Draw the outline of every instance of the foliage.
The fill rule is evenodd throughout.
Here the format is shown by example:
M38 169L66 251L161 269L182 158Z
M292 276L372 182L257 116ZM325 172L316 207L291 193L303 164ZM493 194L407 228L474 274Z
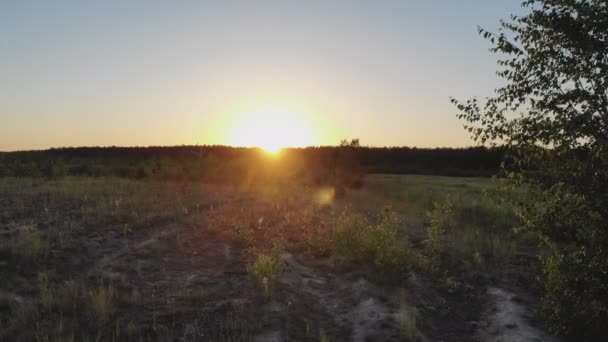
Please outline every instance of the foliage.
M361 141L357 138L353 138L350 142L346 139L342 139L339 146L344 148L345 147L356 148L361 147L360 142Z
M504 169L510 179L527 185L538 194L535 200L520 209L524 223L522 230L537 234L553 251L545 261L546 288L542 313L556 332L591 339L602 337L602 322L608 321L608 252L605 247L608 243L608 77L608 6L604 0L527 0L522 4L529 10L525 16L511 16L511 21L502 21L501 30L496 34L480 29L480 34L494 45L491 51L500 55L498 75L506 80L506 84L482 104L476 98L462 102L452 99L460 112L457 116L466 122L466 126L476 140L493 144L504 143L511 149Z
M23 256L28 259L37 260L45 256L48 252L49 247L47 242L38 229L34 228L26 230L21 240L16 247L16 253Z
M279 164L258 149L221 146L128 147L90 147L54 149L39 151L0 152L0 177L33 177L60 178L64 176L108 176L135 179L159 179L185 181L202 180L212 183L233 183L269 180L294 180L320 182L348 177L356 181L366 173L430 174L456 176L489 176L497 171L504 152L501 148L472 147L468 148L433 148L394 147L388 148L362 146L357 138L343 142L344 146L331 146L300 148L289 148L282 150Z
M298 241L298 245L302 248L308 253L316 257L324 257L330 255L332 250L332 242L328 231L327 233L326 227L320 224L315 225L307 225L304 229L301 239Z
M400 328L403 335L409 341L415 341L419 333L417 326L417 321L416 308L411 305L407 302L405 297L401 296L398 314L398 320L400 324Z
M50 288L48 275L46 272L38 273L39 302L46 311L50 311L55 303L54 294L51 288Z
M332 235L333 250L338 257L350 262L363 262L372 264L380 271L387 274L399 275L398 271L407 269L416 263L416 256L406 236L399 234L398 229L399 220L396 212L389 207L385 207L382 212L380 222L376 224L372 224L362 215L354 213L343 212L337 220Z
M230 240L248 247L254 246L255 242L255 232L251 225L243 222L238 222L234 224L234 228L226 233Z
M248 271L254 280L264 288L265 294L269 294L275 289L276 282L285 269L285 263L281 257L284 247L283 243L275 240L274 245L270 251L258 253L254 262L248 267Z
M558 184L543 193L543 199L530 208L524 208L523 216L528 219L523 229L532 230L545 239L546 243L552 248L553 254L544 260L546 274L545 289L545 297L540 310L541 315L558 331L575 336L584 336L601 332L608 317L608 268L605 249L608 241L605 217L591 206L589 200L581 195L572 193L564 185Z
M446 252L446 240L448 232L451 232L453 227L453 221L452 214L453 206L449 197L441 201L434 202L433 209L426 214L430 220L430 224L427 230L427 240L425 240L426 246L426 252L431 269L436 269L439 267Z
M91 312L96 323L100 327L106 325L110 320L112 314L114 310L115 293L113 288L110 284L109 286L100 286L89 291L88 296Z

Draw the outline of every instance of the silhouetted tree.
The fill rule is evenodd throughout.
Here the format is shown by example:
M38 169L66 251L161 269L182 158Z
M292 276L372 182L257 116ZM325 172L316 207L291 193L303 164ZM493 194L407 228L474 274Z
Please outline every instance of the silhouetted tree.
M358 138L352 138L350 142L346 139L342 139L340 143L340 147L352 147L357 148L355 147L360 147L360 142Z
M494 96L482 102L474 98L463 102L452 99L461 113L457 116L466 122L466 127L477 141L508 144L512 163L506 165L507 174L517 182L526 183L537 195L535 201L523 207L524 229L538 235L553 252L545 261L545 293L541 313L556 332L591 340L602 339L608 322L608 3L604 0L527 0L522 3L529 10L525 16L511 16L510 21L501 21L501 30L494 34L479 28L479 33L493 44L492 51L500 55L498 75L508 82L496 91Z

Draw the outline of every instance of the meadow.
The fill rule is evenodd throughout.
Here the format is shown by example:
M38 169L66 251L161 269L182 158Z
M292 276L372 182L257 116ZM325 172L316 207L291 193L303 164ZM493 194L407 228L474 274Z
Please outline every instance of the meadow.
M182 341L415 341L438 340L451 341L546 337L535 326L532 312L541 289L536 277L540 268L535 240L512 231L519 222L510 205L526 199L523 191L504 191L500 181L483 178L462 178L404 175L367 175L362 187L341 189L306 184L261 182L244 186L211 184L202 182L91 177L41 178L0 178L0 276L0 340L77 341L177 340Z

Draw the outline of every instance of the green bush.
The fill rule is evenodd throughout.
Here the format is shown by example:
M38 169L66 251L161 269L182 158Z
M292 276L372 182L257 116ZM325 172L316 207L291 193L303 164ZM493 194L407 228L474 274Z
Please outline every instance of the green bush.
M244 222L238 222L234 224L233 229L226 232L226 236L229 240L247 247L251 247L255 245L255 231L251 224Z
M446 252L447 235L453 230L454 222L452 217L453 209L452 203L449 197L441 201L434 202L432 210L427 213L430 223L427 229L427 240L425 240L426 256L431 269L436 270L441 264Z
M608 141L606 131L608 115L608 73L598 70L608 70L608 41L605 36L608 23L608 5L602 0L524 0L525 13L502 20L497 34L479 28L479 33L492 44L490 51L500 56L498 74L505 84L483 100L472 98L465 101L452 100L459 112L458 117L465 121L465 127L476 141L485 144L505 144L508 148L504 168L506 177L539 193L535 201L522 204L523 231L537 236L552 252L545 260L546 284L542 313L552 330L578 340L604 340L608 315L608 197Z
M35 228L31 228L26 231L23 236L20 242L17 244L15 253L24 257L31 260L38 260L47 255L49 248L48 243L42 235L39 230Z
M46 311L50 311L53 307L55 303L55 295L53 291L50 286L49 281L48 275L46 272L38 273L38 280L39 300L40 304Z
M88 292L88 296L91 312L96 323L100 327L106 325L110 320L112 314L114 310L115 293L112 286L100 286L93 289Z
M362 262L372 264L380 271L384 273L398 272L410 268L415 262L415 255L406 236L399 234L398 229L398 216L391 208L385 208L382 212L380 222L372 225L362 214L344 213L338 218L332 233L333 249L337 257L349 262Z
M258 253L254 262L248 267L248 271L251 276L257 283L263 287L266 295L271 294L275 287L276 282L285 269L285 262L282 260L281 255L283 251L283 243L279 242L275 242L273 247L270 251Z
M545 269L545 294L540 310L541 317L548 321L556 332L573 337L586 336L595 338L601 336L608 318L608 256L606 249L608 245L608 232L604 229L605 225L603 218L594 208L590 207L586 197L572 193L560 184L540 194L542 199L535 202L528 212L523 213L527 219L523 228L526 231L537 232L541 238L551 236L551 240L545 239L553 253L544 260Z

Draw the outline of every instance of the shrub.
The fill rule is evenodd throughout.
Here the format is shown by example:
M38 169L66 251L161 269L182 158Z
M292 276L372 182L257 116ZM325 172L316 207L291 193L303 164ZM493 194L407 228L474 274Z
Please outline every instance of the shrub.
M38 318L40 314L37 306L34 302L26 301L20 302L14 301L16 302L11 302L10 309L10 317L8 322L8 326L12 329L16 329L24 327L29 324L34 320Z
M606 35L608 11L605 0L526 0L521 3L527 9L524 15L512 15L510 20L503 20L497 34L479 28L479 33L493 45L490 51L500 56L498 75L506 82L484 101L472 98L462 102L452 99L459 111L458 117L466 122L465 126L475 140L484 144L505 144L508 148L508 157L504 164L505 174L514 181L525 184L540 193L535 202L522 204L523 230L536 235L553 251L545 261L546 278L543 316L547 319L552 330L578 340L605 340L605 324L608 320L608 253L605 248L608 244L608 141L606 131L608 115L608 73L598 70L608 70L608 42Z
M306 252L316 257L323 257L327 256L331 254L332 247L332 243L329 235L324 226L320 225L314 225L310 226L307 226L303 232L301 238L298 242L298 245L302 248L306 250Z
M605 249L608 244L608 234L605 229L605 220L595 209L588 205L588 199L573 193L559 185L542 194L543 200L535 202L529 213L524 213L527 219L522 229L535 232L547 240L552 252L544 261L545 281L545 293L539 312L555 331L570 337L584 336L588 338L602 336L608 316L608 254ZM552 240L546 239L551 235Z
M38 274L39 301L41 305L46 311L50 311L55 303L54 298L54 294L51 288L50 289L48 274L45 272L43 272Z
M397 318L400 324L400 329L403 336L407 338L408 341L415 341L418 334L417 322L416 309L407 302L405 298L401 298L398 314Z
M101 286L89 291L88 296L91 312L98 326L101 327L108 323L113 312L114 308L114 303L115 295L113 287L110 285L107 287Z
M364 242L367 228L369 224L366 218L359 214L355 213L343 212L338 218L332 232L332 241L334 253L339 257L349 261L357 261L364 256Z
M48 243L37 229L32 227L31 229L27 229L24 234L21 240L17 245L16 253L25 257L29 259L36 260L41 258L45 256L48 252Z
M255 245L255 232L251 225L246 223L241 222L237 222L234 226L233 230L227 232L227 238L236 243L240 244L244 246L250 247Z
M344 213L338 218L332 233L333 250L339 258L351 262L362 262L372 264L380 271L386 274L397 271L401 271L410 267L416 262L416 256L413 252L407 237L399 234L398 229L398 216L391 208L387 207L382 212L379 224L372 224L363 216L359 214Z
M132 337L134 337L137 333L139 329L138 328L136 324L132 321L130 321L127 325L126 330L127 336Z
M427 240L425 240L426 254L429 265L432 269L436 270L440 265L446 252L446 240L447 234L451 231L454 224L452 218L453 206L449 197L447 197L442 201L434 202L432 210L427 213L430 223L427 229Z
M273 248L267 252L258 253L254 262L248 267L248 271L254 280L264 288L264 290L267 295L273 291L278 278L283 272L285 268L285 262L280 258L283 251L283 244L280 242L275 242Z

